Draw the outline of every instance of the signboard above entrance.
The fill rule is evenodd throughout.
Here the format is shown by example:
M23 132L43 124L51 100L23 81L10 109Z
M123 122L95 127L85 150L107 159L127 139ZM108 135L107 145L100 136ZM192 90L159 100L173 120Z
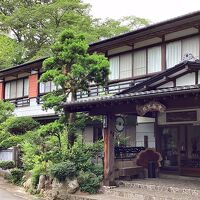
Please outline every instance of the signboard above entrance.
M143 105L137 105L136 108L137 112L140 116L144 116L146 113L151 112L156 112L154 111L161 112L165 112L166 110L166 106L165 106L159 102L154 101L150 101L152 102L149 102Z

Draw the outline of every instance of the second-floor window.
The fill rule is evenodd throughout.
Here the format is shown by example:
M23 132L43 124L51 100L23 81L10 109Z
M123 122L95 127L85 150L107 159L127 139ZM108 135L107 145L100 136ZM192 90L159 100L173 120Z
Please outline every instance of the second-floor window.
M51 92L57 89L57 88L53 82L51 81L47 81L49 82L39 83L39 92L40 94L44 94L50 92Z
M166 67L169 68L170 68L181 62L182 58L183 58L184 54L188 53L192 53L192 54L195 58L199 59L199 38L195 36L196 37L193 37L177 41L171 42L166 45Z
M110 65L110 80L129 78L133 76L137 76L144 75L148 73L154 73L160 71L161 71L161 46L154 46L156 47L146 48L148 49L137 50L133 52L124 54L117 56L112 57L109 59Z
M28 78L21 78L21 79L9 81L5 83L5 99L13 99L27 97L29 92L29 85Z

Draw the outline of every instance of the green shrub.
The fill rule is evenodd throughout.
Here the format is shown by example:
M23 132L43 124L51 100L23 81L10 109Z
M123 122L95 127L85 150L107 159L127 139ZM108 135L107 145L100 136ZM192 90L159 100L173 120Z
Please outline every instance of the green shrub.
M4 170L11 169L15 167L15 165L13 161L0 161L0 168L2 168Z
M80 190L83 192L87 192L91 194L93 194L97 193L99 188L100 188L101 180L102 182L102 176L96 176L94 173L90 172L85 172L81 171L79 175L78 180L80 186Z
M67 162L61 162L57 164L55 164L51 167L50 172L51 175L59 181L61 182L65 181L65 180L67 177L70 178L76 175L76 168L74 163L69 161L65 161Z
M89 169L91 172L98 176L103 176L103 165L97 164L93 164L95 165L91 166L91 169Z
M12 136L4 140L0 143L0 148L2 149L6 149L17 145L21 143L23 139L21 137L17 136Z
M6 132L3 130L1 130L0 133L0 142L1 142L6 139L10 137L12 135L10 133Z
M15 184L21 184L23 175L24 175L24 171L21 169L15 168L11 170L11 174L9 178L10 181Z
M26 133L28 131L29 131L33 130L39 126L39 123L36 121L31 117L13 117L6 120L5 124L6 126L6 130L12 134L18 135Z
M31 181L33 188L36 188L39 182L39 179L40 175L45 174L45 168L43 164L42 163L40 164L35 165L32 171Z

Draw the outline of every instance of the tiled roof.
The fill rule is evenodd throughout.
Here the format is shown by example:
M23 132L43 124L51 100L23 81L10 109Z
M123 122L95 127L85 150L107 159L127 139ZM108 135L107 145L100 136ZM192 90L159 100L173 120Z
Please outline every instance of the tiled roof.
M176 95L180 94L195 93L200 92L200 84L196 85L180 86L177 87L171 88L165 88L153 90L138 92L131 93L125 94L116 95L99 97L88 99L78 100L74 102L67 102L63 104L63 107L67 108L77 106L92 105L92 104L108 102L114 102L122 100L127 100L132 99L130 100L139 99L152 97L163 96Z

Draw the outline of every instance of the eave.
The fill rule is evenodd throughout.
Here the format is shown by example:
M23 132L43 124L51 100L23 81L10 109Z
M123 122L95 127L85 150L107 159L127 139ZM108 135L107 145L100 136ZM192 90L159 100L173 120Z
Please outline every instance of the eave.
M138 42L148 39L156 37L161 37L166 34L192 27L199 29L200 23L200 11L195 12L185 15L181 16L161 22L147 26L143 28L133 31L114 37L94 43L90 44L89 51L92 52L102 52L104 53L109 50L115 48L126 45L130 46L134 45L132 44Z
M1 70L0 71L0 77L1 79L7 76L17 74L15 73L26 72L30 72L32 70L39 70L42 66L42 62L47 58L42 58L32 61L28 62L15 66Z

